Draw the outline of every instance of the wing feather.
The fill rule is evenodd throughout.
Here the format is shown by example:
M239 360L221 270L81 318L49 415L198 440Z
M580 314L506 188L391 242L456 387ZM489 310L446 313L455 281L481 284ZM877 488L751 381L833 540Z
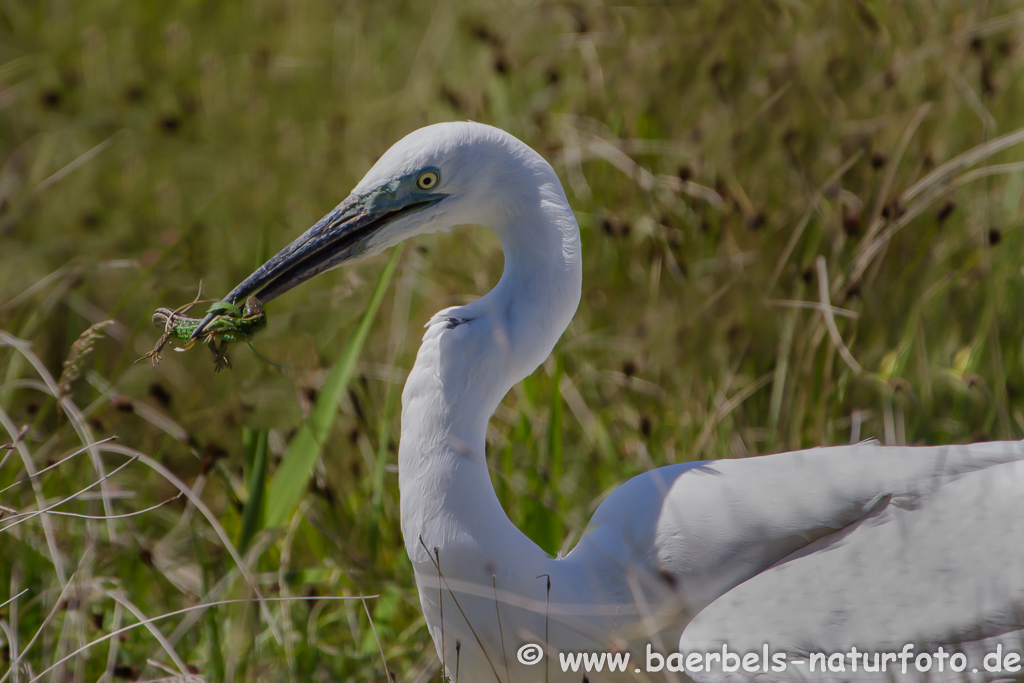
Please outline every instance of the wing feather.
M1001 642L1009 652L1022 653L1021 637L1024 632L1024 462L991 463L1008 452L988 447L978 452L977 469L961 461L944 474L896 483L877 491L885 495L868 512L837 532L820 537L722 595L696 616L683 633L679 647L686 652L720 651L723 643L733 652L760 651L766 643L773 653L785 653L791 663L814 653L846 653L854 646L862 652L899 652L906 644L914 644L917 652L935 652L939 646L968 653L971 667L981 670L975 680L992 680L1006 675L984 672L981 657ZM756 680L925 680L913 667L906 676L860 671L813 675L795 664L777 678L761 673ZM753 678L741 672L727 674L721 671L691 676L700 681L739 681ZM933 671L929 680L963 680L958 675L946 678Z

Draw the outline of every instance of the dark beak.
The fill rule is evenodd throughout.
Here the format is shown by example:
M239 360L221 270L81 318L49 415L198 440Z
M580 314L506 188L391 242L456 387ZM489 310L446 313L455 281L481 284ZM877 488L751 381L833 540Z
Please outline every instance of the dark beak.
M443 196L435 195L403 205L378 208L383 202L366 201L369 197L352 195L298 238L260 267L229 293L224 299L235 305L254 294L262 303L266 303L303 282L360 254L366 238L394 219L437 203ZM210 313L191 335L193 339L200 337L215 314Z

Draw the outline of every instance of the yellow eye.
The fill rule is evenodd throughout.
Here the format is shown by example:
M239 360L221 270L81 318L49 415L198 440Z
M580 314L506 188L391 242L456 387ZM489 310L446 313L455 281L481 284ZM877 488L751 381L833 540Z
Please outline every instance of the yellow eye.
M439 177L437 173L433 171L424 171L418 178L416 182L418 188L425 190L433 189L439 181Z

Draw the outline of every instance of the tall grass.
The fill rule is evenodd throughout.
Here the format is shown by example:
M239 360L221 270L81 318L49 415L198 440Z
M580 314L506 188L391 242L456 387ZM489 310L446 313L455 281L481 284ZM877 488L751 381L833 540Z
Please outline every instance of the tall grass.
M0 1L0 403L0 485L0 678L28 682L52 665L50 680L157 679L172 675L217 680L384 680L384 661L399 681L438 680L439 663L425 630L399 530L395 468L400 390L424 323L435 310L479 296L498 280L502 263L497 241L479 229L420 239L404 251L323 276L268 306L270 325L255 347L283 370L243 348L232 348L233 372L214 374L207 354L166 352L158 367L133 363L155 343L151 310L191 300L200 281L207 296L219 296L337 203L388 145L421 124L468 117L508 129L553 161L581 223L585 261L584 294L577 317L550 359L503 401L487 432L493 481L510 518L550 552L571 548L603 492L635 473L670 462L746 455L875 437L890 444L955 442L1024 436L1024 296L1022 198L1024 187L1024 13L1012 2L696 3L628 8L597 3L377 3L288 0L254 3ZM108 319L101 336L72 349L84 332Z

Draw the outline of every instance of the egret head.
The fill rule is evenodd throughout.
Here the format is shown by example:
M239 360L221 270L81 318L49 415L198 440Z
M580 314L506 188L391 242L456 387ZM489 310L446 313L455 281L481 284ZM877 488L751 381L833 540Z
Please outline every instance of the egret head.
M533 150L502 130L478 123L462 122L431 125L413 132L392 146L377 162L344 201L292 243L249 276L225 298L234 303L254 294L265 303L317 274L360 256L374 255L414 235L442 230L466 223L489 224L495 216L513 211L516 191L537 193L536 173L551 172L549 165Z

